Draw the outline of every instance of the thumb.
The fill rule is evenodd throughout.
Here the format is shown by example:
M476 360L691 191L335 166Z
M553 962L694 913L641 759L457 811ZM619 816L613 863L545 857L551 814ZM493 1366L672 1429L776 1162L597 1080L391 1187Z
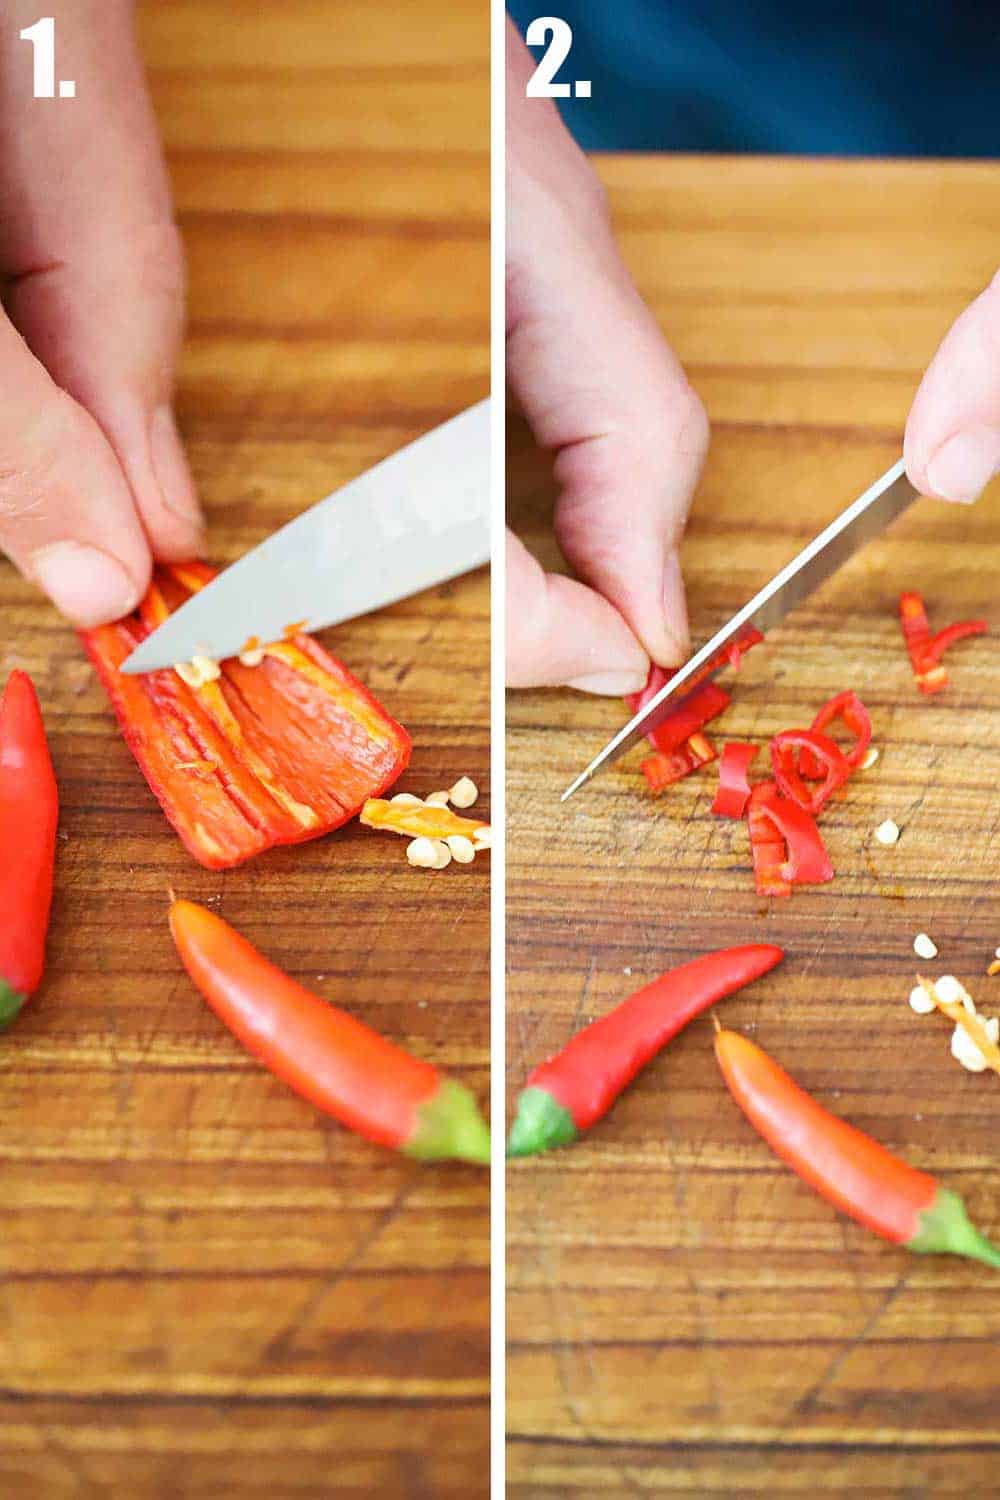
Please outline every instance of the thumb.
M989 286L959 317L942 341L923 378L909 414L904 443L904 458L909 479L923 494L967 504L975 501L992 477L1000 471L1000 273Z
M507 684L513 688L567 684L580 690L616 696L641 691L648 677L649 660L620 614L605 598L580 583L562 576L546 574L517 537L507 532Z

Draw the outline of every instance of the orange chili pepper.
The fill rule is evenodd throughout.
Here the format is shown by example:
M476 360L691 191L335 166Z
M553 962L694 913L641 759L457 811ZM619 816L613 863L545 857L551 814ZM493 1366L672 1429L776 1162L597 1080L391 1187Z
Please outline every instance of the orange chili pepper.
M472 1094L462 1085L445 1077L435 1066L409 1054L349 1014L323 1001L272 964L219 916L192 901L174 900L170 909L170 930L186 970L218 1017L263 1065L314 1105L367 1138L419 1159L460 1159L487 1165L489 1161L489 1132Z
M958 1254L1000 1268L1000 1251L972 1226L959 1195L940 1186L932 1176L903 1162L870 1137L829 1112L801 1088L761 1048L741 1034L719 1028L715 1040L716 1057L733 1098L769 1145L801 1178L836 1207L886 1239L917 1252Z

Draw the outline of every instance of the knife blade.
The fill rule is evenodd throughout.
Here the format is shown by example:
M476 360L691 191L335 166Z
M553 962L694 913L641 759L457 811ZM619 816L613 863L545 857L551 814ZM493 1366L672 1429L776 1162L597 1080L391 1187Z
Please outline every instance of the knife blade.
M490 415L488 398L424 435L306 510L224 571L215 581L193 596L135 649L121 669L128 674L149 672L203 655L216 661L237 654L251 635L263 643L281 639L289 623L305 620L304 629L315 630L359 616L486 564L490 550Z
M655 726L684 694L723 666L705 670L711 659L752 627L765 633L845 563L861 547L880 532L909 506L919 496L906 477L902 458L839 515L741 609L665 683L659 692L618 732L561 795L564 802L604 767L613 763Z

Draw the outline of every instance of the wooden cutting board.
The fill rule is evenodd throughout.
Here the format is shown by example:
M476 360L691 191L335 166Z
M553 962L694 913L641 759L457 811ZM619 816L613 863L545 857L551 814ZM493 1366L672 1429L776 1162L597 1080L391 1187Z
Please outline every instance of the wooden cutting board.
M8 566L0 566L0 676L16 665L32 672L44 705L63 801L49 968L43 991L0 1047L3 1189L0 1207L0 1492L5 1496L382 1496L482 1496L488 1467L488 1186L485 1172L416 1166L355 1138L290 1094L244 1054L208 1011L179 967L166 928L167 887L211 904L292 974L488 1095L488 859L433 875L407 866L404 842L355 827L218 876L193 864L169 829L124 745L72 632ZM218 559L233 559L295 513L488 390L488 85L486 17L447 5L388 3L359 18L357 6L297 0L277 8L178 1L141 7L142 32L190 263L190 324L177 401ZM466 773L488 789L488 580L483 572L328 633L323 639L411 729L416 749L402 787L426 794Z
M949 1023L910 1012L914 934L927 930L941 948L931 972L958 974L988 1013L1000 1013L1000 980L984 977L1000 937L1000 606L1000 496L969 510L924 502L805 604L747 659L712 738L764 742L849 686L869 705L881 758L821 824L838 873L834 884L768 907L754 894L745 828L709 815L717 776L709 768L651 802L633 754L561 808L558 793L624 720L621 704L565 692L511 693L508 714L509 1085L512 1100L531 1066L643 982L702 951L751 939L781 943L788 955L782 968L718 1010L728 1024L747 1030L826 1104L965 1195L975 1221L1000 1238L1000 1079L967 1074L949 1057ZM707 1016L680 1035L589 1137L570 1150L514 1164L508 1175L510 1496L527 1497L762 1494L899 1496L990 1493L997 1454L999 1281L983 1266L898 1252L836 1214L778 1163L731 1103L715 1067ZM939 338L995 271L1000 172L994 167L644 157L601 162L626 258L713 418L712 451L682 552L696 642L704 639L898 455L908 405ZM945 694L921 700L912 681L894 609L902 587L923 590L936 625L984 613L994 635L956 649ZM522 428L514 430L510 481L514 522L549 566L558 563L548 527L551 489ZM889 816L903 829L895 850L873 844L873 828Z

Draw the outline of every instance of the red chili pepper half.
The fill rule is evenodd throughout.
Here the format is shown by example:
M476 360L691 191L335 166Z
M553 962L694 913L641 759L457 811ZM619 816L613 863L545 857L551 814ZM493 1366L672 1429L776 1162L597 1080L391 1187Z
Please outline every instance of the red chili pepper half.
M175 668L129 677L118 670L134 648L175 608L216 575L213 569L194 563L158 570L148 593L135 615L82 634L83 642L110 698L126 741L165 813L193 857L210 869L230 868L272 846L314 838L345 823L394 782L409 761L410 738L346 668L305 634L263 647L263 661L251 667L234 658L219 664L220 676L191 686Z
M900 621L914 676L920 691L927 695L941 691L947 684L947 674L940 659L948 648L960 640L987 632L989 626L985 620L962 622L947 627L935 636L931 636L924 600L919 593L911 591L902 593L899 600Z
M856 694L846 690L831 699L819 710L810 728L815 732L825 732L839 717L855 738L855 742L849 751L844 752L848 767L856 770L861 764L870 745L872 732L871 720L867 710ZM799 769L801 776L810 779L821 779L824 773L822 767L807 746L800 752Z
M851 767L845 755L833 740L816 730L792 730L782 732L774 737L770 747L775 779L782 794L812 815L819 812L830 796L849 779ZM823 781L812 790L805 784L801 767L796 764L796 750L807 751L812 758L810 764L818 764L824 775Z
M267 960L219 916L188 900L174 900L170 910L170 929L185 969L218 1017L264 1066L314 1105L368 1139L421 1159L459 1159L489 1164L489 1132L471 1092L427 1062L414 1057L344 1011L325 1003Z
M37 695L29 675L16 669L9 676L0 706L0 1031L10 1024L42 980L52 892L58 815L58 792Z
M759 747L747 744L729 743L724 746L719 765L719 787L710 811L717 816L738 819L744 816L751 794L749 778L749 768L757 754Z
M694 734L678 748L670 752L658 751L641 762L640 768L652 792L657 794L716 758L716 751L711 741L699 732Z
M508 1156L532 1155L570 1142L604 1116L624 1088L659 1050L704 1009L772 970L784 956L781 949L772 945L752 944L711 953L668 972L572 1037L565 1047L533 1071L520 1097L508 1144Z
M890 1241L917 1252L945 1252L970 1257L1000 1269L1000 1251L972 1226L959 1196L940 1186L931 1175L909 1166L859 1130L829 1112L803 1090L757 1045L738 1033L720 1029L715 1038L715 1053L726 1082L739 1107L775 1152L816 1191L843 1212Z

